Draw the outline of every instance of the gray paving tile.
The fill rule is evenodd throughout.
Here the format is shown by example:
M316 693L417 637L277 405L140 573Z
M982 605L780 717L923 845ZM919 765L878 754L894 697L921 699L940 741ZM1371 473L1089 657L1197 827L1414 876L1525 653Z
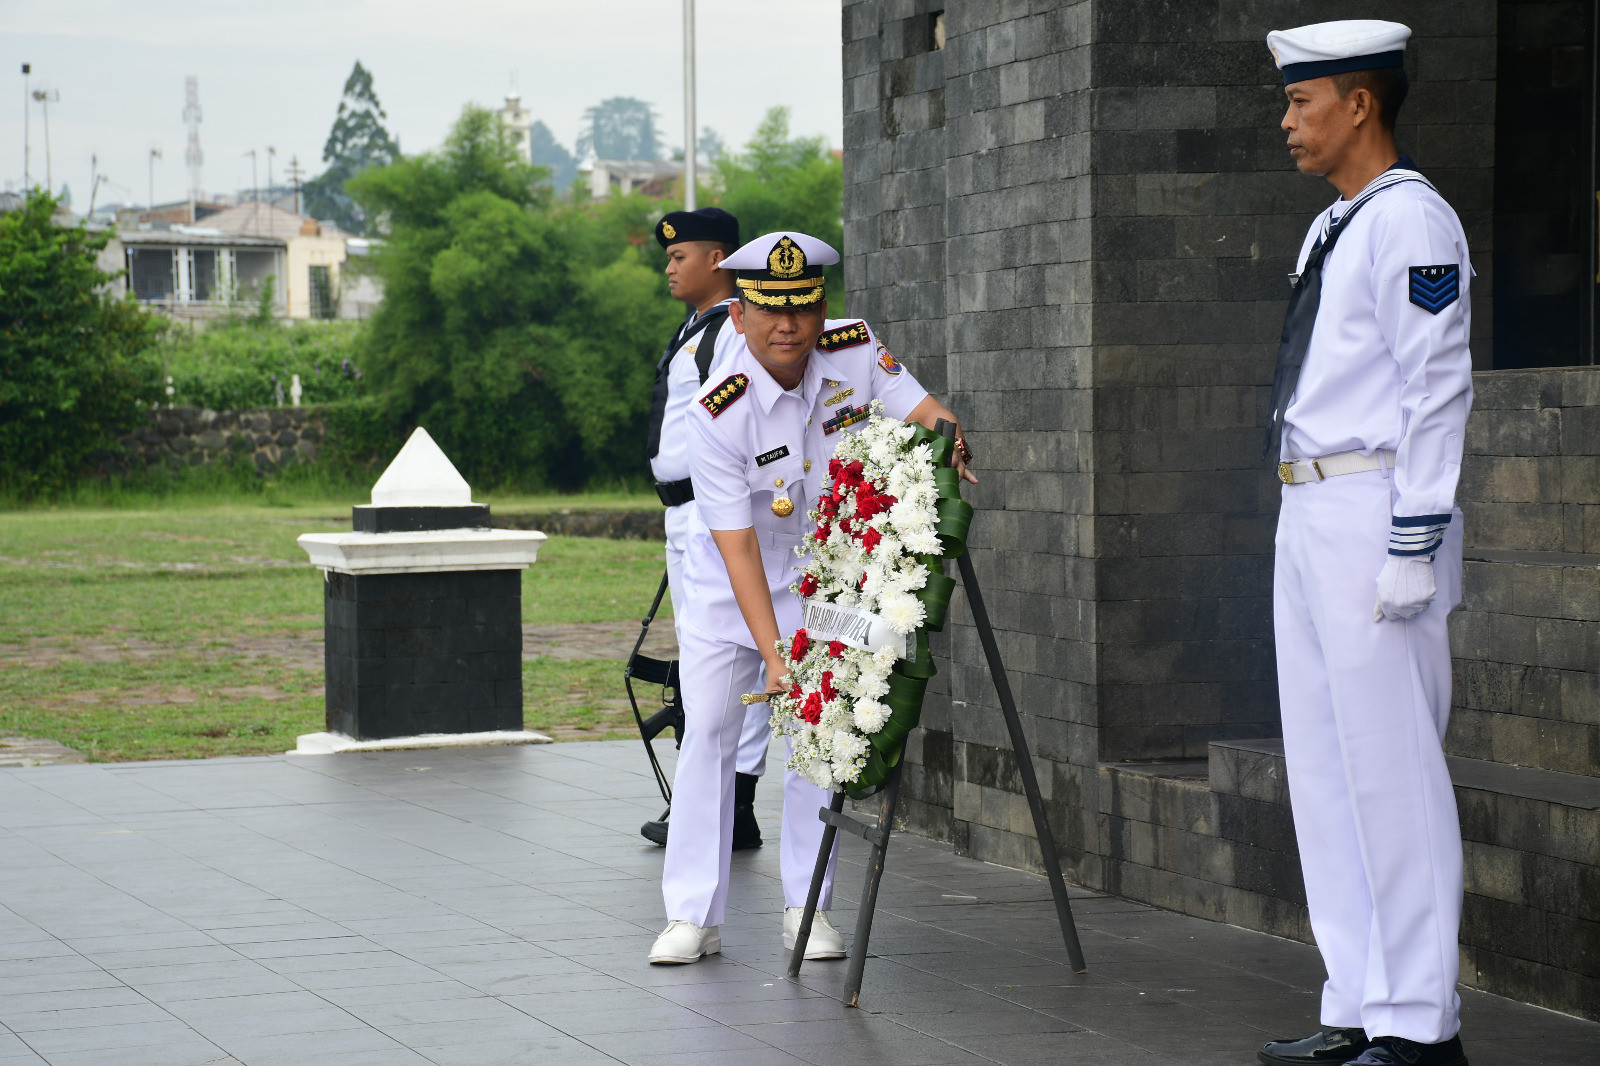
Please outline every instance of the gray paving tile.
M11 1033L0 1030L0 1066L44 1066L45 1060L35 1052L19 1037Z
M279 1063L635 1063L902 1063L1248 1063L1263 1034L1295 1034L1314 1025L1321 964L1312 948L1076 890L1073 895L1092 972L1074 976L1065 964L1044 882L1035 876L957 859L945 845L904 836L894 839L859 1012L837 1004L845 967L808 963L799 982L786 981L787 956L779 947L778 790L761 788L757 805L772 846L736 856L723 955L686 968L647 967L642 956L661 924L661 852L636 839L637 823L658 811L634 743L501 750L50 768L48 773L0 774L0 831L10 832L0 875L0 1018L50 1034L88 1030L127 1047L63 1049L50 1061L184 1066L223 1057L257 1066ZM1474 1066L1586 1063L1600 1027L1468 991L1463 1005ZM853 839L843 847L835 919L849 935L866 849ZM41 1061L18 1037L0 1029L0 1060ZM169 1047L141 1043L141 1024L174 1024Z

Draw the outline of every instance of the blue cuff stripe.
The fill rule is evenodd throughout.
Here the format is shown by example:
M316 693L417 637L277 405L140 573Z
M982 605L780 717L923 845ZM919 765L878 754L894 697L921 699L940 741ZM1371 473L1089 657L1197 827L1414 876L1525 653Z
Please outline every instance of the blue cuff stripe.
M1393 516L1388 554L1398 556L1414 556L1431 555L1436 552L1451 521L1451 514L1416 516Z

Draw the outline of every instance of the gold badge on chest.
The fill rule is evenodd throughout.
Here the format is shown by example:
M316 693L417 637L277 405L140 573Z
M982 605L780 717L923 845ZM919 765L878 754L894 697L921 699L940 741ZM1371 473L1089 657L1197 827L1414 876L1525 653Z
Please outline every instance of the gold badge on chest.
M838 391L824 400L824 406L832 406L841 402L854 394L856 390L852 387Z
M774 499L771 505L771 509L774 515L780 518L786 518L792 515L794 511L794 504L792 500L785 496L781 496Z

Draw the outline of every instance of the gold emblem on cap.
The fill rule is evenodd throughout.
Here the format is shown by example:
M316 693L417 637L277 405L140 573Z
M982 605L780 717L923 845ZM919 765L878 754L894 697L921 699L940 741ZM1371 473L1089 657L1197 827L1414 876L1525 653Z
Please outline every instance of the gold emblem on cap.
M806 258L803 250L786 235L774 247L769 256L769 269L776 278L787 279L798 277L806 268Z
M662 222L662 231L664 236L670 240L676 237L676 229L669 222Z
M771 505L771 509L774 515L780 518L787 518L794 512L794 504L792 500L786 497L779 497L774 499Z

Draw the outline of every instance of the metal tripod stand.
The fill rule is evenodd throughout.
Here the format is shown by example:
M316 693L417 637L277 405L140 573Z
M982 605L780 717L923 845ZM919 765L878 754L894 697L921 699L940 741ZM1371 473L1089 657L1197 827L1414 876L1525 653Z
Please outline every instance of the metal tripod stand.
M883 789L877 819L869 820L844 812L845 792L835 793L830 806L819 810L819 816L826 824L788 970L789 978L799 976L828 864L840 829L862 836L872 847L850 952L843 997L845 1005L858 1008L871 928L898 800L903 759L891 772ZM1008 729L1019 772L1029 804L1067 954L1074 972L1083 973L1086 966L1036 775L1009 682L969 554L964 551L956 561Z

